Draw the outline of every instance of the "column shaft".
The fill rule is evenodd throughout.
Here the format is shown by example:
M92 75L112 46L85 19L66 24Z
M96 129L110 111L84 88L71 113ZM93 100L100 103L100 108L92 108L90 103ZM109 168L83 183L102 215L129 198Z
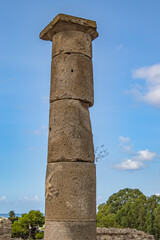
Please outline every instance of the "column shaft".
M96 174L94 160L94 154L93 139L89 113L88 108L93 105L94 101L93 90L92 50L92 40L97 37L96 26L95 22L88 20L60 14L41 32L40 37L45 40L50 40L53 42L52 47L51 81L50 100L49 134L48 143L48 160L46 176L45 197L45 240L96 240Z

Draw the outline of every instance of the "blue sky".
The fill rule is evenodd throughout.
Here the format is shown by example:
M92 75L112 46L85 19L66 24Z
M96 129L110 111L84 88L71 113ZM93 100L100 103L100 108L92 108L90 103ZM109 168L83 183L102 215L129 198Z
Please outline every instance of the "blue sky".
M0 213L6 213L13 209L16 213L27 212L32 209L39 209L44 212L44 189L47 154L49 103L51 48L51 42L39 40L39 32L59 13L64 13L76 16L96 20L98 27L99 37L93 41L93 61L94 71L95 105L90 109L95 148L104 144L104 149L109 150L109 155L97 162L97 204L105 202L111 194L123 188L138 188L148 196L160 193L160 80L160 32L159 27L160 17L159 13L160 5L160 0L136 0L132 1L124 0L83 0L79 1L73 0L47 1L41 0L28 1L20 0L0 0L0 7L0 114Z

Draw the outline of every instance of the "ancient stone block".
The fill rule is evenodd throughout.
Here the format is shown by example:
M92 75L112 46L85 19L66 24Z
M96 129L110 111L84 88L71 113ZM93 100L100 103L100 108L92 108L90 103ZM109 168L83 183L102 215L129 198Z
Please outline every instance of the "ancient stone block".
M93 90L93 78L92 63L91 59L83 55L77 54L60 54L62 55L58 55L52 59L51 74L51 83L50 100L51 102L56 100L63 99L75 99L80 100L84 102L88 102L91 107L93 104L94 99Z
M45 228L45 239L50 240L92 240L96 240L96 223L94 222L81 222L83 221L75 222L58 222L46 221Z
M135 229L131 229L127 228L126 229L114 228L99 228L98 226L96 233L97 231L97 240L134 240L154 240L154 238L153 236L146 233L142 231L139 231Z
M50 108L49 125L51 133L53 129L54 132L65 130L70 131L70 127L74 125L79 126L87 131L92 131L91 128L90 115L88 109L88 104L81 101L69 99L62 99L64 100L55 101L50 104Z
M7 219L4 218L0 218L0 240L7 240L11 239L11 221Z
M49 134L48 149L48 162L61 161L79 161L94 162L94 153L93 140L91 128L90 118L88 108L88 104L75 100L68 100L64 100L54 101L50 106Z
M96 180L95 165L90 163L72 162L62 162L64 163L58 162L60 163L52 163L48 164L47 168L46 179L46 190L45 188L46 197L45 214L46 220L57 220L61 221L66 220L82 220L80 219L92 220L92 221L96 219L96 211L95 207L96 203Z
M92 58L92 40L90 35L86 33L77 31L62 31L64 32L60 32L54 35L52 39L53 44L52 45L52 57L53 57L60 54L71 53L76 53L83 54L91 58Z
M44 40L48 40L52 41L52 39L53 35L59 32L68 31L78 31L88 33L91 37L93 41L98 35L96 22L91 20L86 19L72 16L64 14L59 14L41 31L40 36L40 38Z

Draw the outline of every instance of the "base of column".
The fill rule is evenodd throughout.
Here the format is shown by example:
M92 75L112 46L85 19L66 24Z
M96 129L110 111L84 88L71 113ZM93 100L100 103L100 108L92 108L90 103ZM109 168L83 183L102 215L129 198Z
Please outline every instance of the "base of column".
M78 222L80 221L74 222L63 222L47 221L46 219L45 225L45 229L44 240L96 240L96 222Z

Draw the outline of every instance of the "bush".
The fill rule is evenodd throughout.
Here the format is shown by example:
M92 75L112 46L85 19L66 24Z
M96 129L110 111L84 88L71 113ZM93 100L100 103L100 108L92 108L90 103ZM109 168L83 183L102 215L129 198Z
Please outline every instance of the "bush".
M38 232L35 237L37 238L35 239L40 239L44 238L44 232Z

